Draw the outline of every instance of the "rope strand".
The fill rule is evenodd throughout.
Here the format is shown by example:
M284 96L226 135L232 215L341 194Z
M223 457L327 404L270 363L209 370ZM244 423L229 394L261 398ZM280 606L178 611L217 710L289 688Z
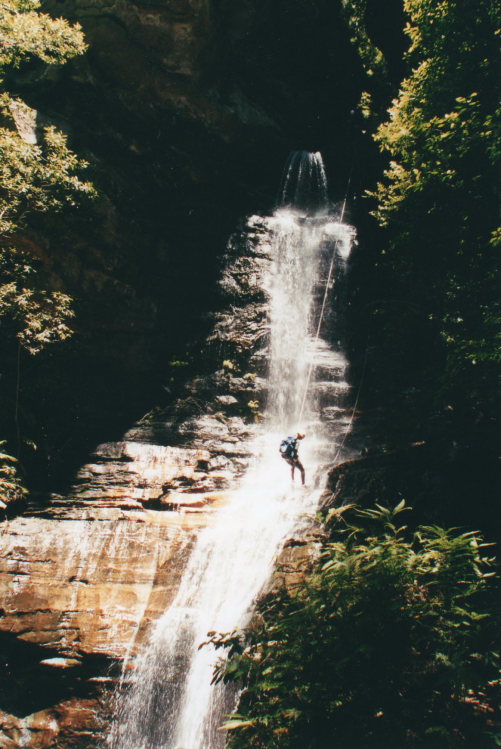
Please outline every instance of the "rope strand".
M369 336L369 332L368 335L360 381L348 426L348 427L333 459L335 464L350 432L358 405L366 370L368 356ZM323 320L329 287L331 281L336 255L338 240L336 240L331 261L317 327L314 342L318 341ZM299 416L298 423L300 423L303 413L314 363L310 362L309 368ZM353 166L348 179L347 187L340 218L342 224L344 216L352 174Z
M368 336L365 352L363 366L356 398L353 406L352 411L351 417L349 421L348 428L345 432L344 436L333 459L333 463L337 463L336 462L345 443L349 433L351 432L351 428L358 405L359 400L361 392L366 369L368 354L369 340Z
M335 242L330 265L322 303L317 327L315 336L313 340L314 344L318 341L323 321L328 293L332 277L338 244L338 240L336 238ZM310 383L311 376L313 368L313 362L310 362L298 419L298 424L300 423L303 415L307 395ZM340 218L340 222L342 225L348 197L348 193L352 174L350 172Z

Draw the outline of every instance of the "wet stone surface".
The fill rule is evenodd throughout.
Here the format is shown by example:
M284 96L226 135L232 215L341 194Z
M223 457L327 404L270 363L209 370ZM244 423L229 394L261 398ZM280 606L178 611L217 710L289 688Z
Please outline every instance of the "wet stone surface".
M228 306L216 315L213 329L201 358L214 363L213 369L188 381L179 399L164 410L158 408L130 427L121 440L100 444L78 472L68 493L30 502L25 514L0 525L0 652L11 653L8 667L20 680L16 699L0 698L0 744L1 748L98 747L102 742L120 662L137 651L154 621L162 614L176 592L198 531L211 521L212 512L226 503L247 466L252 452L256 413L263 399L265 352L267 333L260 279L268 261L265 253L252 252L260 238L257 222L255 232L245 239L246 254L242 257L241 234L234 237L228 249L221 285L222 300ZM27 684L42 688L44 699L30 699Z

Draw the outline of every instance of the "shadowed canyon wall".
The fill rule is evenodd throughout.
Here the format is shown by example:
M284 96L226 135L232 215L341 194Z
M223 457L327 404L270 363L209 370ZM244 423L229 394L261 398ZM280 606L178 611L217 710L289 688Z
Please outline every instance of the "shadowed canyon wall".
M12 84L38 113L38 123L52 122L69 134L71 147L90 162L91 177L102 194L97 203L70 222L55 222L50 233L27 238L45 263L54 285L74 295L77 313L75 338L62 348L21 362L21 435L38 446L21 446L21 457L35 492L22 513L2 525L0 656L4 666L1 689L0 747L38 749L99 747L106 732L121 661L133 655L148 628L173 596L198 530L210 521L211 510L225 503L229 487L247 466L254 413L262 394L259 348L264 334L262 299L256 279L267 259L253 253L258 224L242 258L227 241L242 216L269 211L275 202L282 166L290 149L322 150L334 201L342 201L350 178L350 211L366 256L354 252L349 300L360 309L353 319L361 330L365 322L375 230L358 199L382 165L356 109L367 79L339 3L331 0L182 0L143 2L91 0L46 0L43 9L82 24L89 48L85 56L57 69L32 64L13 74ZM391 455L357 461L331 474L331 495L360 501L365 492L376 500L388 487L388 472L396 477L392 497L408 490L410 470L395 471ZM401 77L401 18L397 12L388 26L377 2L369 2L368 27L388 61L390 81ZM429 449L410 444L406 459L423 478L414 495L438 496L443 486L435 481L444 463L426 473L419 459ZM352 380L371 379L362 360L366 329L354 336ZM369 444L379 422L371 411L352 441ZM3 378L11 392L15 389L16 363L13 358ZM301 540L293 540L299 555L308 556ZM381 101L389 97L390 84L379 93Z
M58 69L29 65L14 74L12 84L39 113L38 122L52 121L69 134L72 147L90 162L90 175L102 194L96 205L67 224L56 224L48 236L30 238L45 258L54 284L75 296L77 336L65 348L21 364L26 393L21 392L23 430L38 447L37 454L25 447L23 458L42 489L67 480L87 449L107 436L115 437L152 402L166 402L169 358L186 359L187 341L201 340L207 331L207 311L215 307L216 262L238 217L273 206L284 159L291 148L322 149L335 199L344 197L356 139L354 112L363 81L362 68L338 3L198 2L47 2L42 9L82 24L89 47L87 54ZM15 387L15 360L8 371L11 389ZM45 388L28 387L37 381L45 381Z

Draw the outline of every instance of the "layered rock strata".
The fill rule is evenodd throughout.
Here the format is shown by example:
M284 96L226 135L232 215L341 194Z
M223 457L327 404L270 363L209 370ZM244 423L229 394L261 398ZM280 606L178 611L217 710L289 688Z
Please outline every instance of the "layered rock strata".
M213 325L196 368L198 374L187 382L180 396L167 408L154 408L124 433L121 440L99 445L77 474L67 495L51 495L45 503L31 503L24 515L2 524L0 574L3 607L0 613L0 652L17 683L11 695L4 688L0 736L7 749L20 747L89 749L102 745L112 711L113 694L124 660L127 668L134 668L134 657L153 624L173 599L199 529L211 522L212 512L227 501L251 459L256 428L266 397L265 380L269 329L265 307L271 236L269 220L253 217L231 239L222 262L220 287L221 309L214 314ZM342 379L344 362L319 350L315 376L315 395L329 431L347 428L347 414L338 395L348 387ZM316 546L316 529L306 538L293 538L282 554L282 566L290 567L287 585L298 581ZM39 685L33 697L30 684Z
M259 219L232 238L223 265L221 291L226 305L216 315L199 370L207 372L187 382L183 395L166 410L155 409L126 432L121 441L99 445L78 473L67 496L52 495L43 503L31 501L25 514L1 524L0 588L3 594L0 615L0 653L17 687L9 691L7 679L1 688L0 746L6 749L23 746L35 749L99 746L108 723L114 685L124 658L133 666L133 657L155 619L163 613L176 591L198 530L210 521L212 511L225 502L248 464L259 402L263 397L263 370L267 330L261 279L268 262Z

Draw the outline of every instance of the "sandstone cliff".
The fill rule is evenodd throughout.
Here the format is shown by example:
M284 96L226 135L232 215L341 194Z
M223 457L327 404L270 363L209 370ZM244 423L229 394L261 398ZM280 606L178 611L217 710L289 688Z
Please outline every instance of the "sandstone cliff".
M200 364L200 374L186 383L183 396L167 409L156 408L130 428L119 441L101 444L78 472L68 493L30 500L26 513L2 524L0 576L2 607L0 611L0 650L6 666L1 687L0 745L8 749L23 745L34 748L98 746L108 728L113 691L124 659L132 659L153 621L163 613L175 593L198 530L210 521L211 512L226 501L248 461L256 411L247 404L261 397L267 331L261 285L269 258L260 242L262 227L256 217L251 225L234 235L225 257L221 282L221 297L232 304L218 311L204 350L205 370Z

